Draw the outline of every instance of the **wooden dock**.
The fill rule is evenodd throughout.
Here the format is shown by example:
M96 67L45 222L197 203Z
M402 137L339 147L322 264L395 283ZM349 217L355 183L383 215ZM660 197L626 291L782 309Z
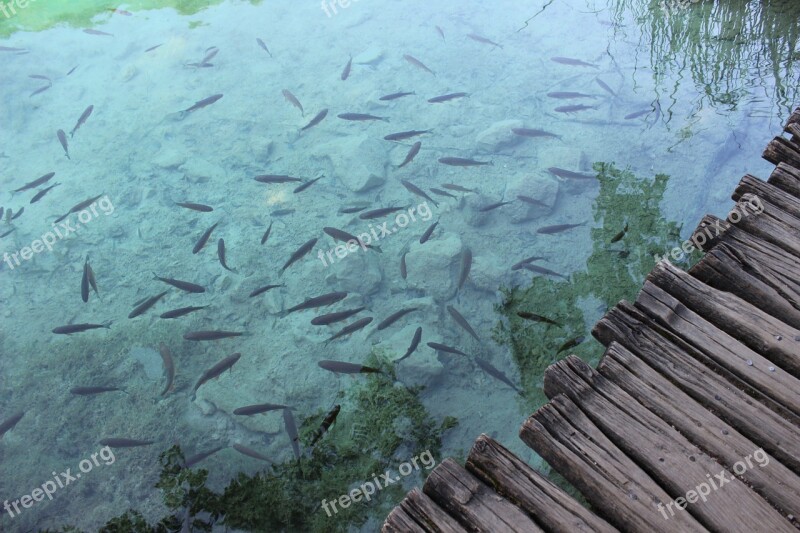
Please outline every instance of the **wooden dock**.
M749 175L743 178L732 197L737 203L726 221L706 215L691 238L707 253L687 274L664 260L655 266L634 303L622 301L595 326L593 335L608 348L596 370L573 355L547 368L543 384L549 401L523 423L519 436L582 494L591 506L589 510L491 438L481 434L470 451L465 468L447 458L430 473L422 490L413 489L385 520L383 532L614 532L797 532L800 513L800 107L789 118L785 133L770 142L762 157L777 165L767 183Z

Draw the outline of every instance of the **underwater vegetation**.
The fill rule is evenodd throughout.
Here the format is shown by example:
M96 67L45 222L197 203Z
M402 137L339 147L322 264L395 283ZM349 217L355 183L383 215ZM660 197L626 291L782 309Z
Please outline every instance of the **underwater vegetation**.
M676 223L666 220L659 206L669 178L659 173L652 180L639 178L629 171L616 168L613 164L600 162L593 165L601 188L593 206L594 221L600 225L591 230L593 245L585 270L573 273L569 280L555 279L545 276L535 276L529 287L501 287L504 301L496 306L496 310L503 318L492 331L495 342L509 347L520 374L523 388L533 410L546 402L542 389L542 377L547 366L559 359L573 353L591 364L596 364L604 348L589 335L594 323L605 311L623 299L634 300L647 274L653 269L656 254L661 257L680 242L680 228ZM520 317L519 313L532 313L556 323ZM689 259L690 263L699 259L700 252L694 252L695 257Z
M320 506L323 499L333 500L386 471L396 471L397 465L428 450L438 464L441 457L441 436L458 422L450 416L439 423L432 419L418 398L421 387L407 387L395 379L393 367L383 362L379 354L373 353L367 363L378 368L384 373L367 376L366 380L340 392L336 402L342 405L341 414L335 423L311 449L311 453L268 466L264 471L251 475L239 473L222 492L215 492L206 487L208 470L183 468L184 457L180 447L174 446L160 455L162 471L156 487L162 491L164 503L171 513L154 524L149 523L139 511L132 509L109 521L101 532L163 532L179 530L188 515L193 531L211 531L212 523L257 532L301 531L306 532L338 532L363 524L372 516L384 515L401 500L408 487L397 482L377 492L370 501L354 503L329 517ZM299 429L301 448L307 449L326 414L323 410L301 421ZM405 479L414 482L422 481L413 474ZM417 472L424 476L429 471L421 467ZM67 527L61 531L81 531Z

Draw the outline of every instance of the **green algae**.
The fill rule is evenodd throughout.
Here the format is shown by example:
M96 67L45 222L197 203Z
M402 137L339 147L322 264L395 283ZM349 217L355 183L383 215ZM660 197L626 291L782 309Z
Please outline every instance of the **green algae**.
M104 0L73 0L67 1L49 0L28 0L25 8L15 7L15 12L8 11L9 17L0 12L0 38L7 37L18 31L41 31L60 24L81 28L89 28L106 21L113 16L119 16L113 11L122 5L124 10L131 13L154 9L173 8L180 14L186 16L195 14L210 6L222 3L224 0L131 0L123 2ZM262 4L262 0L247 0L254 5Z

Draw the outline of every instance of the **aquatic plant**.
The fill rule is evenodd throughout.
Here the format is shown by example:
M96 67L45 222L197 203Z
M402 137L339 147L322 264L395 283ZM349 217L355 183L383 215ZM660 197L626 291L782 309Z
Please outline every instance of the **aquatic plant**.
M109 521L102 530L109 533L125 531L170 531L179 529L188 511L194 530L207 531L216 523L249 531L275 532L282 531L336 532L364 524L372 516L383 516L403 497L405 490L399 482L376 493L370 502L358 502L329 516L319 507L323 499L333 500L386 471L393 470L401 463L427 450L439 462L442 433L458 423L451 416L438 423L431 418L419 399L420 387L407 387L396 380L393 367L381 354L373 352L364 364L378 368L384 373L360 376L357 384L339 393L336 401L343 406L336 422L312 449L310 455L273 464L263 471L252 475L239 473L222 492L211 491L205 485L209 471L183 468L184 460L180 447L174 446L160 455L162 471L157 487L162 491L164 503L171 514L151 526L138 511L131 510ZM300 440L304 448L309 446L312 435L318 428L328 410L322 409L301 421L299 429Z
M572 274L569 281L551 279L545 276L535 276L529 287L501 287L504 301L495 308L504 319L492 330L495 341L510 348L513 358L519 369L523 387L532 409L545 403L541 382L544 369L559 358L573 353L590 363L595 363L604 349L590 336L591 327L604 311L624 299L634 299L645 277L655 264L655 255L662 256L680 243L680 227L665 218L659 208L669 177L660 173L651 180L638 178L630 171L617 169L613 164L596 163L594 167L601 188L593 206L593 219L600 226L591 229L593 248L584 270ZM558 325L530 321L517 316L519 311L533 312L555 321ZM558 355L558 350L570 341L583 336L584 341ZM697 260L698 253L690 260Z

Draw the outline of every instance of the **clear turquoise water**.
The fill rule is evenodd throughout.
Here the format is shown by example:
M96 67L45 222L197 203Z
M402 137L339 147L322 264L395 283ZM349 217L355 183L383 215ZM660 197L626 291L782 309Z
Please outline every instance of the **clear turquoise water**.
M590 173L593 161L613 162L646 179L660 172L671 176L661 207L664 220L678 222L685 238L704 213L725 214L736 182L747 172L766 177L771 167L758 156L797 102L797 8L788 3L700 3L668 11L609 1L517 2L440 2L361 0L328 16L318 2L223 3L186 18L169 9L99 16L94 28L114 35L93 35L61 25L34 33L17 32L0 44L29 52L0 51L0 190L11 191L51 171L58 186L32 205L34 191L0 192L0 206L23 215L0 226L0 251L14 255L52 230L54 220L82 200L101 195L94 210L68 218L80 228L27 259L0 264L0 422L22 410L24 418L0 440L0 500L14 500L100 450L100 438L123 437L156 441L150 447L116 450L114 464L97 466L79 481L14 517L3 511L0 529L10 531L72 524L91 531L131 506L155 520L164 514L157 482L159 453L177 441L190 453L219 446L247 445L277 462L292 460L292 451L280 414L243 419L230 414L239 406L267 402L292 404L298 418L330 410L339 392L364 379L337 378L316 366L323 358L362 363L373 349L395 359L405 352L418 325L423 327L423 341L415 353L396 366L399 382L427 386L420 398L435 421L454 415L460 424L444 434L442 455L463 456L479 432L490 433L534 465L540 462L516 437L521 422L537 405L463 360L438 355L425 343L437 341L485 358L518 384L520 376L506 349L490 340L501 286L528 286L532 274L509 270L523 256L546 255L546 267L566 275L582 268L591 249L592 208L598 189L591 181L559 179L547 171L550 166ZM380 240L381 253L356 251L327 265L318 258L336 246L321 228L331 226L359 235L381 225L338 210L355 203L418 207L419 219ZM313 315L359 306L376 320L350 337L324 344L342 326L311 326ZM220 488L237 472L257 472L264 464L227 449L206 460L212 486ZM207 292L196 296L173 289L148 314L128 320L135 303L169 287L151 279L154 274L202 283ZM440 204L427 213L400 180L428 189L448 182L479 191L453 199L428 193ZM194 402L190 391L202 372L232 352L243 353L233 371L200 388ZM347 301L328 308L281 316L281 310L330 291L348 291ZM398 170L412 142L388 143L383 135L411 129L428 130L415 161ZM203 344L181 340L184 332L205 329L246 331L249 336ZM287 174L308 179L326 176L305 191L293 194L296 184L264 185L252 180L259 174ZM160 399L164 382L159 343L169 345L177 366L175 392ZM85 256L89 255L101 293L81 302L80 285ZM531 208L519 201L482 214L480 207L524 193L544 200L550 208ZM69 388L88 385L118 385L128 392L85 397L69 394ZM111 327L65 337L51 333L58 325L109 322ZM319 239L312 252L279 274L292 252L313 237ZM210 307L178 320L160 320L160 312L191 305ZM451 319L446 306L456 307L482 339L476 342ZM440 157L474 158L494 165L466 168L441 165ZM420 309L380 332L375 324L409 305ZM466 247L473 252L472 271L458 290L459 261ZM516 127L544 129L561 139L522 138L509 132ZM551 236L536 233L542 226L588 221L588 225ZM336 117L343 113L370 113L390 121L352 122ZM220 101L182 117L178 112L218 92ZM174 206L184 200L212 205L214 213L199 213ZM200 234L220 222L204 251L191 253ZM432 105L428 97L466 91L470 97ZM220 265L215 249L218 237L225 239L229 272ZM387 464L390 469L424 450L405 449ZM286 284L256 299L247 294L267 283ZM299 132L321 108L330 112L318 126ZM212 46L220 48L208 68L194 68ZM95 110L71 138L68 134L89 104ZM377 98L396 90L417 93L388 103ZM288 88L304 105L303 115L282 96ZM583 92L587 97L559 100L547 92ZM357 429L358 413L344 413L346 432ZM69 136L69 160L56 137L59 128ZM593 66L578 66L551 61L552 57L576 58ZM418 237L438 219L431 241L420 246ZM556 107L580 103L592 108L565 114ZM404 53L421 60L435 75L409 64ZM407 251L408 278L400 277L400 257ZM468 33L487 37L503 48L468 38ZM352 55L352 70L344 82L340 75ZM259 242L270 223L273 229L266 245Z

